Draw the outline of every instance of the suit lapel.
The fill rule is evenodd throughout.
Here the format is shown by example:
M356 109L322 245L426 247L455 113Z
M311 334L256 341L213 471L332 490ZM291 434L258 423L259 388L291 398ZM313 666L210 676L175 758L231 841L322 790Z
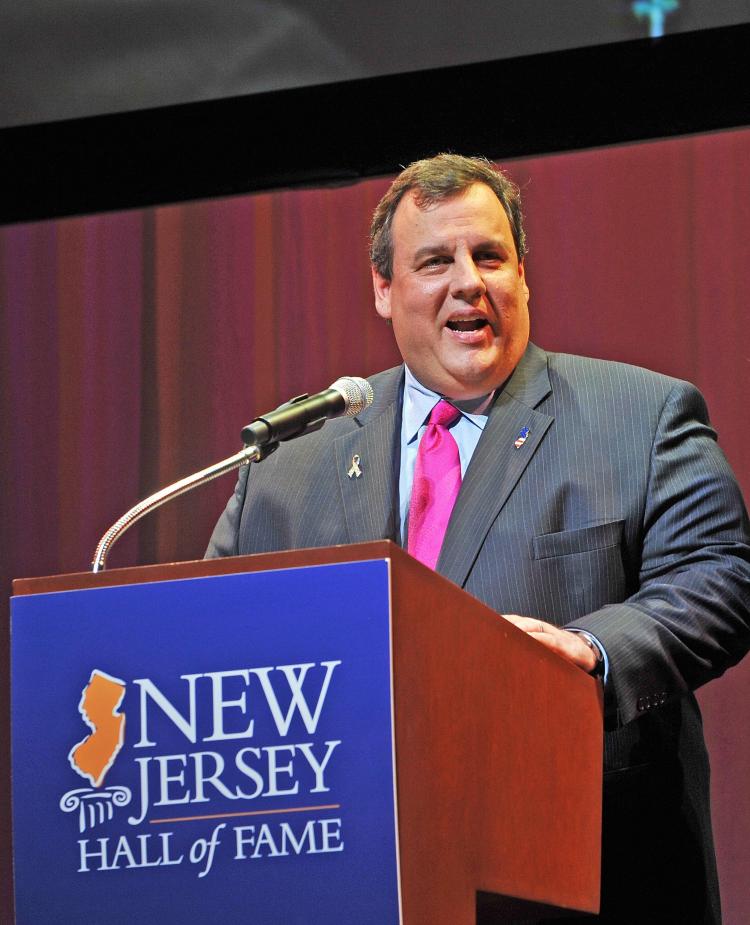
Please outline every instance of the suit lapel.
M531 343L511 378L496 400L483 433L468 468L450 521L436 570L459 585L464 585L492 524L503 508L553 421L552 416L533 409L550 393L546 354ZM519 446L514 445L524 432L528 427L528 434Z
M376 399L372 406L354 420L361 426L334 441L336 471L338 475L349 543L385 538L396 539L398 530L397 517L398 468L399 464L398 443L403 367L385 372L372 381ZM361 471L360 477L347 475L354 465L354 457L359 457L356 465Z

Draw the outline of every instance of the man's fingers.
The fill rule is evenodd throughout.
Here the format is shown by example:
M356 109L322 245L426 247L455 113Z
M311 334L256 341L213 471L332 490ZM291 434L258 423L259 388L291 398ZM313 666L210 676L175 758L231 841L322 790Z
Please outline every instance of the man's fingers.
M550 649L587 672L591 672L595 669L597 662L595 654L579 634L562 629L539 619L515 614L503 614L504 618Z
M525 632L530 633L538 632L543 634L545 626L552 626L536 618L528 617L515 614L503 614L504 618Z

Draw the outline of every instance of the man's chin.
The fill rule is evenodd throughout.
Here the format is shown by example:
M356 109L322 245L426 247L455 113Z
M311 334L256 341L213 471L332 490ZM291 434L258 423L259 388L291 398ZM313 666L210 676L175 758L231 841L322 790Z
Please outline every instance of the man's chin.
M405 360L412 373L423 386L445 397L463 401L481 398L502 385L512 372L523 351L517 357L510 357L496 347L489 350L473 350L464 348L447 352L442 356L434 354L421 364L414 358Z
M457 371L445 376L442 388L432 389L447 397L461 401L465 401L482 398L492 392L508 378L494 367L483 370Z

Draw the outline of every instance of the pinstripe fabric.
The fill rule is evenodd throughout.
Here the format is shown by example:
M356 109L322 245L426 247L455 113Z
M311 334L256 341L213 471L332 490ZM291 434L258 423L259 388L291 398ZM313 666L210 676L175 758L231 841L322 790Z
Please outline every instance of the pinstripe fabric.
M658 921L717 922L719 914L708 805L708 768L697 705L690 691L724 671L750 648L750 532L738 487L711 430L701 395L689 384L627 365L545 352L531 345L497 401L469 466L446 535L437 570L498 611L534 615L558 625L574 625L592 632L604 644L610 660L609 725L605 748L605 815L622 800L622 781L645 768L671 769L656 789L650 816L630 838L616 831L604 856L618 857L617 870L628 868L627 852L648 851L649 825L658 841L665 827L688 826L671 839L680 841L697 888L683 907L673 901L674 919L662 916ZM241 482L213 534L209 556L398 537L396 497L401 370L391 370L372 378L376 401L359 419L333 421L323 430L283 447L254 471L247 487ZM354 454L360 455L363 477L350 480L346 474ZM518 450L513 443L524 426L530 435ZM669 822L658 813L679 804Z

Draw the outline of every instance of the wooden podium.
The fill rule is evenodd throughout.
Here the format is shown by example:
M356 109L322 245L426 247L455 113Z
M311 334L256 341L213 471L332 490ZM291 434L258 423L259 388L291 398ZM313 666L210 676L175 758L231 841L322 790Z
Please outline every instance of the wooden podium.
M389 541L357 545L153 566L14 581L15 596L369 560L387 560L390 570L398 837L403 921L407 925L472 925L476 922L507 922L562 915L571 910L597 912L599 900L602 765L602 705L598 683L536 642L442 577L430 571Z

